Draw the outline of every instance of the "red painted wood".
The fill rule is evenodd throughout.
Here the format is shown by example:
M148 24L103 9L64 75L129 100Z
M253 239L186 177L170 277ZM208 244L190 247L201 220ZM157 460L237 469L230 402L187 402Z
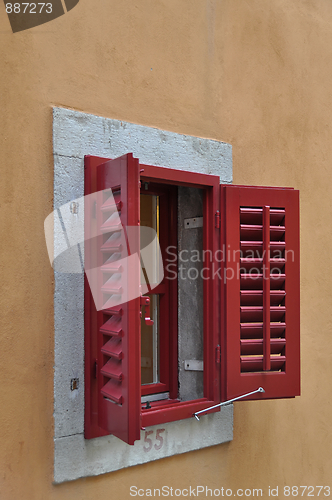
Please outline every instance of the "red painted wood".
M203 409L208 408L216 404L214 400L202 399L184 402L174 401L169 401L167 405L163 400L158 406L151 403L151 409L142 409L142 426L145 427L162 423L180 420L187 418L192 418L194 413ZM209 412L207 413L212 413L219 410L218 408Z
M173 309L171 297L177 297L177 280L168 280L169 274L166 267L168 254L166 250L170 245L177 249L177 235L176 226L173 221L177 219L176 213L177 209L177 194L175 186L156 184L153 179L145 179L142 183L141 194L146 195L157 195L159 198L159 242L164 264L164 277L161 283L151 290L150 294L159 296L159 312L160 316L159 327L159 351L161 354L159 360L159 382L154 384L145 384L141 386L141 395L157 394L163 392L174 392L173 387L176 387L176 396L177 394L177 363L173 364L173 357L177 355L177 320L174 324L174 313L177 319L177 307ZM174 346L176 346L176 349L174 353Z
M224 284L221 296L222 338L222 375L224 383L221 399L226 400L254 390L261 386L265 389L265 393L259 393L249 399L262 399L292 397L300 394L300 361L299 242L299 192L291 189L236 186L221 186L221 213L225 215L221 232L221 247L226 249L223 267ZM270 288L264 281L261 267L264 262L262 252L267 246L268 239L271 239ZM270 207L270 238L267 235L267 212L265 206ZM258 268L253 275L247 275L252 266ZM264 361L270 353L270 365Z
M144 182L149 182L149 188L147 192L157 194L162 184L190 186L204 189L204 210L203 249L211 251L211 260L203 264L207 269L205 276L211 279L205 279L203 284L204 302L204 394L210 402L210 406L220 401L220 367L215 358L215 350L220 341L219 328L220 320L218 312L218 300L220 289L220 281L217 273L221 264L217 261L217 252L219 248L219 230L215 226L215 215L219 208L219 177L211 175L201 174L140 164L142 187ZM169 375L169 390L171 399L176 399L178 391L177 315L177 280L166 280L170 288L169 295L170 360ZM177 218L176 209L170 210L167 215L170 226L170 245L177 249ZM172 420L193 416L188 410L183 409L189 402L171 410ZM163 420L165 413L159 413L156 409L153 420L155 425L169 420ZM176 206L177 200L176 191L169 191L170 206ZM202 409L202 403L196 403L195 410ZM169 255L163 255L164 262ZM147 393L142 387L142 394ZM143 414L143 425L146 418Z
M215 355L217 347L220 345L220 317L218 313L218 305L221 286L219 274L220 269L220 265L218 253L219 247L219 238L220 228L216 227L215 220L215 215L220 206L219 193L220 189L219 184L219 178L214 176L210 176L209 185L204 189L203 208L203 218L204 222L203 229L203 249L209 251L210 258L204 262L204 267L208 269L204 276L210 278L203 281L204 341L204 397L216 404L220 401L220 365Z
M200 187L204 190L204 250L211 250L211 259L207 266L204 285L204 399L195 401L177 402L177 280L162 283L153 291L160 296L161 310L167 313L168 320L161 327L166 342L161 363L161 383L140 388L140 360L139 307L134 304L113 307L102 312L101 320L95 321L99 314L92 310L86 312L86 327L97 336L100 345L96 347L89 338L87 342L86 391L92 393L86 396L86 436L102 435L96 414L108 430L131 444L139 435L139 425L150 425L191 417L193 413L217 403L221 399L226 400L263 386L266 392L256 395L256 399L291 397L300 393L299 337L299 221L298 192L291 189L235 186L222 186L219 206L219 177L142 165L141 180L149 183L149 192L159 194L164 190L166 196L160 196L162 211L161 225L169 230L161 232L160 241L164 258L166 245L177 245L176 185ZM138 218L139 176L138 163L127 154L126 181L122 175L122 158L112 172L113 161L100 168L100 177L103 187L121 187L121 198L114 201L121 212L121 224L135 225ZM152 404L150 409L141 409L140 395L166 390L170 392L170 400ZM122 251L126 243L103 240L100 255L113 250ZM96 382L93 378L96 356L98 360L99 406L96 411L94 389ZM215 216L219 209L222 214L219 244ZM90 159L85 162L91 171L95 170L101 159ZM103 264L101 276L116 270L113 264ZM87 190L91 192L99 188L91 180L93 176L87 180ZM104 228L114 227L113 218L103 219ZM106 213L112 208L106 200L99 213ZM115 283L103 280L104 291L114 287ZM136 165L134 175L129 174L131 161ZM221 347L221 364L216 354L219 343ZM114 409L127 407L124 414Z
M119 284L111 284L108 280L102 287L104 292L116 293L129 288L136 288L136 298L121 305L122 310L121 325L122 335L119 341L116 336L104 343L104 336L99 334L99 340L102 344L100 351L100 370L98 379L100 391L99 402L99 417L101 426L111 433L129 444L140 438L140 319L139 276L140 270L137 266L129 275L123 275ZM137 228L137 237L127 245L128 255L139 254L139 239L138 235L139 219L139 162L130 153L117 159L109 161L100 166L97 173L98 181L97 190L111 189L116 192L120 188L121 212L120 218L125 239L127 228ZM108 381L108 377L102 373L106 370L110 359L121 359L121 366L118 370L121 374L121 383L112 379ZM112 214L104 223L105 216L99 211L102 230L115 228ZM100 328L106 323L103 311L98 312ZM103 395L108 396L112 401L107 400ZM122 246L126 245L124 240Z
M271 367L270 352L270 325L271 321L270 302L270 254L269 256L270 248L270 206L263 206L263 254L263 268L264 273L263 278L263 368L265 371L269 371Z
M151 165L140 164L141 174L141 178L144 183L148 179L153 179L157 182L163 184L176 185L180 185L205 188L207 186L212 186L217 180L219 184L219 178L220 177L208 174L203 174L168 168L151 166Z
M168 282L168 293L166 306L169 311L169 383L169 387L170 399L176 399L178 396L178 299L178 280L172 280L166 279ZM177 242L177 188L170 190L169 201L170 206L169 217L169 246L175 248L177 252L178 243ZM170 273L164 266L165 278L170 277ZM165 263L168 256L164 252L163 256L163 260Z
M84 314L85 336L85 406L84 429L84 438L89 439L109 434L109 433L100 427L98 417L98 383L95 375L96 371L96 362L98 355L97 336L98 338L97 321L97 313L91 293L88 281L86 275L84 277ZM105 162L105 158L89 156L85 156L84 163L85 187L85 195L88 195L97 191L97 169L100 164ZM86 196L84 209L85 215L85 263L91 262L93 249L92 247L93 243L90 237L94 229L91 224L94 219L95 208L91 202L90 198Z
M86 345L85 430L85 437L89 438L111 433L130 444L140 437L140 363L139 300L139 268L130 274L130 287L137 287L137 298L119 306L107 307L110 302L105 294L105 309L97 311L86 279L85 287L85 341ZM86 201L85 230L86 234L85 253L86 263L92 260L101 269L98 273L98 282L101 293L120 293L128 284L123 277L121 282L114 282L109 279L113 271L122 272L115 264L107 264L107 260L113 251L121 252L127 248L126 227L139 227L139 164L131 153L115 160L110 160L93 157L86 157L85 162L86 169L85 194L99 192L97 207L89 207ZM117 244L110 243L108 234L98 236L90 241L89 234L96 234L96 225L102 233L119 227L115 210L121 210L121 224L124 228L122 237ZM134 247L132 241L129 253L139 253L139 237ZM112 190L122 190L115 195L115 205L108 200ZM95 365L97 359L97 378L95 378ZM95 215L88 217L94 211ZM93 258L93 252L98 256Z

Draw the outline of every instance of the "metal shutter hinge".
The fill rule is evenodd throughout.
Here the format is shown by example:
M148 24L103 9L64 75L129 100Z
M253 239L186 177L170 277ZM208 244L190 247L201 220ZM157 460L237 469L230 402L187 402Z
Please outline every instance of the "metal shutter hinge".
M215 214L215 226L216 228L220 228L220 213L218 210Z
M221 360L221 349L220 345L217 345L216 348L216 363L219 364L220 364Z
M203 227L203 217L194 217L196 218L192 218L184 219L184 229L196 228Z
M185 360L184 363L184 369L187 371L203 371L204 369L203 361L201 360Z

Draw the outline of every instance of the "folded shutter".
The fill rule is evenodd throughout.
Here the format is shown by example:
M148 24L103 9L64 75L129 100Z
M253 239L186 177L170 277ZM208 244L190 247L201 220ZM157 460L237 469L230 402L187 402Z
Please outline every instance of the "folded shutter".
M221 186L222 213L224 222L221 239L224 257L224 310L222 306L222 319L224 356L222 366L226 381L223 399L229 399L254 390L261 386L266 392L257 394L250 399L262 399L292 397L300 394L299 289L299 193L292 189L228 186Z
M86 254L90 252L90 263L98 267L93 278L89 277L90 286L94 278L97 291L93 298L89 294L90 314L90 325L86 325L90 331L89 335L93 337L89 342L93 344L96 356L97 398L98 427L130 444L140 438L140 346L139 249L139 163L130 153L119 158L98 165L95 171L96 181L95 188L97 192L91 210L95 218L97 235L90 243L86 243ZM95 305L97 301L97 311Z

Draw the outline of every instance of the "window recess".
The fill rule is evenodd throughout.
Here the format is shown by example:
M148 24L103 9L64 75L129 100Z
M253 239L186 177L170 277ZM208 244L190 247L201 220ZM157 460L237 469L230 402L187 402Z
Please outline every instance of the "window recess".
M85 208L85 266L96 268L95 279L102 307L96 308L88 279L85 283L85 435L86 439L112 433L131 445L139 438L142 427L188 418L211 407L246 393L252 394L247 399L264 399L299 395L299 229L298 192L292 189L251 187L220 185L218 176L201 174L141 164L130 154L114 160L85 156L85 195L96 193L96 202L87 201ZM155 231L160 247L146 264L144 250L150 241L144 241L145 227ZM137 291L119 304L114 305L114 298L125 294L128 287ZM128 273L118 264L124 257L135 263ZM141 238L130 240L133 229ZM201 369L190 370L184 363L195 366ZM256 391L263 386L265 393Z

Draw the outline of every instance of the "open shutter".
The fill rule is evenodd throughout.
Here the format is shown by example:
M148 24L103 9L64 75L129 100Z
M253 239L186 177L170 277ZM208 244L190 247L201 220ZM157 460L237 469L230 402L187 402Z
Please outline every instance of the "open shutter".
M226 388L223 397L229 399L254 390L261 386L266 392L257 394L250 399L262 399L292 397L300 394L299 289L299 193L292 189L228 186L221 186L221 213L224 214L221 242L224 253L224 296L222 308L222 321L224 344L224 355L223 366L226 379Z
M90 202L93 221L95 238L86 244L86 257L90 262L89 267L94 268L92 272L86 269L92 294L88 291L89 313L85 325L96 355L95 372L98 393L97 398L98 428L116 436L129 444L140 438L140 309L139 286L140 269L139 256L139 163L130 153L119 158L99 164L92 175L96 180L90 191L96 190L95 198ZM86 212L85 228L89 225ZM88 438L97 436L95 431Z

